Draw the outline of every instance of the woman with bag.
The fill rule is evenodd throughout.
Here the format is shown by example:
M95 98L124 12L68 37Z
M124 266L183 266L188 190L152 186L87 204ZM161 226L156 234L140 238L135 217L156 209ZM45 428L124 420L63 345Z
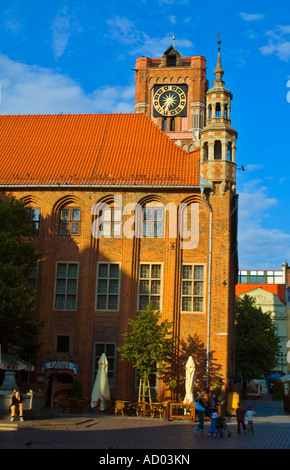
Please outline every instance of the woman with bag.
M202 435L204 432L204 415L206 407L206 406L203 400L204 396L204 394L202 391L198 396L196 401L195 402L195 409L196 415L198 419L199 423L193 430L194 433L200 432Z

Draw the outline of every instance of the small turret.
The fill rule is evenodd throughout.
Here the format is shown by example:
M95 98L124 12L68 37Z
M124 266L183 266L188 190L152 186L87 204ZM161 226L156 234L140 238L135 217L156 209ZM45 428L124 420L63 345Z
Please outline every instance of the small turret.
M207 93L206 108L206 126L200 131L201 143L201 175L209 181L213 183L223 182L222 188L227 189L230 187L235 187L236 175L236 143L237 133L231 125L230 115L232 95L230 91L225 88L225 84L223 80L224 71L221 62L220 46L221 42L219 39L218 44L218 57L215 72L214 70L215 79L213 86Z

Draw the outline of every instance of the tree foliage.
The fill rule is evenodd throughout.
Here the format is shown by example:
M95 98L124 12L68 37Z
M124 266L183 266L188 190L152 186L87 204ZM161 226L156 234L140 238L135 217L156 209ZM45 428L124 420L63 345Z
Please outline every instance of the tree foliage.
M6 197L0 201L0 341L3 350L7 349L8 342L24 348L26 354L33 354L37 350L36 337L39 333L41 325L34 321L33 302L34 302L33 293L28 290L28 280L30 272L39 258L34 245L28 238L31 234L32 228L27 221L27 213L24 202L14 199L16 198Z
M161 315L154 311L153 307L150 303L145 309L138 312L135 319L129 319L130 331L124 334L125 344L118 348L121 355L121 361L130 361L137 370L141 379L149 380L149 375L156 370L156 363L161 371L165 366L171 360L172 356L174 340L171 332L172 324L167 321L160 322Z
M271 312L264 313L261 308L256 306L255 299L247 295L242 298L238 298L236 302L235 333L235 351L236 373L243 377L243 382L250 381L263 375L266 376L275 366L275 357L279 351L279 338L277 335L274 321L271 317Z

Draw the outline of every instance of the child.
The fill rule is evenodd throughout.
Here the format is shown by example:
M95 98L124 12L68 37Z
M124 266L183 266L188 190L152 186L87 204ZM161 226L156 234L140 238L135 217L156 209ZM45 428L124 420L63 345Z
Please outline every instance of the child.
M240 433L240 427L242 426L243 429L246 434L247 432L246 426L244 421L245 417L245 410L242 405L243 404L239 402L238 404L238 408L236 409L237 423L237 432Z
M252 410L252 406L249 406L247 411L245 415L246 419L247 419L248 427L248 432L254 433L253 422L253 418L255 414L256 413Z
M20 421L23 421L23 402L19 392L15 390L14 389L14 393L12 397L12 402L9 408L9 412L11 412L11 417L10 421L14 421L15 412L17 412L19 413Z
M215 438L217 435L218 431L217 426L217 422L218 416L217 412L214 412L211 417L211 424L208 431L208 437L212 436L211 435Z

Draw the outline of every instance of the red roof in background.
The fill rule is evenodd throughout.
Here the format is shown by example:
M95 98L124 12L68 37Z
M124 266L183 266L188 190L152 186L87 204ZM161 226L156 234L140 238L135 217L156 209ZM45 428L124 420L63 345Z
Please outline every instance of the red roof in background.
M68 115L61 114L57 115L16 115L0 116L0 185L93 185L112 185L197 186L199 185L199 150L189 153L179 147L144 114L74 114Z
M238 297L242 294L249 292L255 289L260 288L262 289L278 296L282 303L286 303L286 289L285 284L262 284L240 283L236 285L235 291L236 293L236 297Z

